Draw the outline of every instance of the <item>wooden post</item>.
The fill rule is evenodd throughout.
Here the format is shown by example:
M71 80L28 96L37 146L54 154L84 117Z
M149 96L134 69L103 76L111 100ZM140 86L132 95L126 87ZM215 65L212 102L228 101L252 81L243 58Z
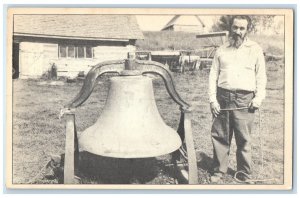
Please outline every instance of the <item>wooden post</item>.
M75 175L74 160L74 156L75 136L75 116L74 112L70 112L70 111L65 113L66 125L66 132L65 151L64 171L64 184L74 184L75 182Z
M184 124L185 138L187 151L188 157L188 161L189 179L189 184L198 184L198 174L197 165L196 154L194 146L192 130L191 123L191 112L185 112L184 115Z

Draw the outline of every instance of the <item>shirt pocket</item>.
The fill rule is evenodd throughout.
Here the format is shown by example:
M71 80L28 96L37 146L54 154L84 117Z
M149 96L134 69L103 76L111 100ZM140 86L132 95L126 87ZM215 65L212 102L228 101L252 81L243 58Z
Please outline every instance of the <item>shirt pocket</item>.
M255 71L256 67L256 62L257 60L255 51L252 49L248 49L248 48L244 50L244 53L245 54L241 55L242 60L244 64L244 69L248 71Z
M245 70L252 71L256 70L255 69L255 64L251 63L252 64L247 64L244 66ZM249 62L251 62L250 60Z
M220 65L220 69L222 70L226 70L230 69L233 65L236 65L236 60L235 53L233 52L231 53L224 53L220 54L219 59Z

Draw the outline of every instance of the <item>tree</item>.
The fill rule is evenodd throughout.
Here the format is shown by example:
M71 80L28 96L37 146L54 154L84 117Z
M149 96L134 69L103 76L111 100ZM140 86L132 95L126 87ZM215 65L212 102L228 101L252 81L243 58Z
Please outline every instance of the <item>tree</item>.
M262 32L271 28L272 28L272 27L274 23L274 17L276 16L272 15L263 15L259 16L253 16L252 19L252 23L254 27L253 30L254 33L258 33L256 32L262 33Z
M259 30L263 30L262 31L272 27L272 26L274 22L274 15L250 15L250 17L252 21L252 25L250 28L250 32L255 33ZM231 15L224 15L220 17L219 21L212 26L212 30L215 31L230 31L230 22L233 16Z
M220 21L218 21L212 26L212 30L216 32L221 31L229 31L230 29L230 21L232 16L230 15L224 15L220 17L219 20Z

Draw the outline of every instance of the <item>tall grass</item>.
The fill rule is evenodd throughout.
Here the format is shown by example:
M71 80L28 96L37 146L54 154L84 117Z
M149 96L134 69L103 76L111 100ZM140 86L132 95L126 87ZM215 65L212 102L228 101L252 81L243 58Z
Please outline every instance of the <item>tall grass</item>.
M196 38L197 33L180 32L164 31L154 32L150 32L146 31L148 32L143 32L144 36L144 40L138 40L136 44L138 50L193 50L202 49L204 46L216 44L217 45L221 45L221 39L216 37L211 39L213 40L207 39L200 39ZM260 44L265 52L269 54L276 55L283 55L284 51L284 39L283 35L249 35L250 38Z
M249 35L249 38L251 38L251 40L256 41L263 49L265 53L279 56L283 56L284 54L284 36L282 35Z
M207 39L197 39L196 37L196 33L181 32L163 31L161 32L143 32L144 36L144 40L138 40L136 44L138 50L193 50L203 48L203 46L211 45L211 42Z

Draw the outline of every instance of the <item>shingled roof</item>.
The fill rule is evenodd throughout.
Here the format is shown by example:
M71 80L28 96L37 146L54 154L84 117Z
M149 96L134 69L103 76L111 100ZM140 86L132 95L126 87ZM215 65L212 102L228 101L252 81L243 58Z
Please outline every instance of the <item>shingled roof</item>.
M31 36L45 37L56 38L67 38L97 40L107 39L118 40L139 39L143 39L143 35L138 25L135 17L130 15L14 15L14 35Z

